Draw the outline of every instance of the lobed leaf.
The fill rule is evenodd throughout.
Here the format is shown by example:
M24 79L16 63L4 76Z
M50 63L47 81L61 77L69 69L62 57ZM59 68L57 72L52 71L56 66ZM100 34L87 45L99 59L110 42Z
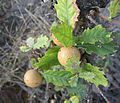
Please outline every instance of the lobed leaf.
M70 103L70 101L69 100L65 100L64 103Z
M109 55L115 52L116 51L115 48L115 44L112 42L104 44L99 43L93 44L84 44L78 45L78 48L86 49L84 50L89 54L94 53L102 57L108 55Z
M56 3L55 7L57 14L57 16L60 20L61 21L74 28L75 24L76 20L77 21L79 20L77 18L79 14L79 10L76 3L76 0L57 0L57 5Z
M72 87L76 87L77 85L78 80L78 76L76 75L72 77L71 77L69 81L70 86Z
M80 96L80 97L82 101L83 97L84 99L87 93L87 88L85 84L83 84L83 82L79 79L78 83L77 81L77 86L73 87L68 86L67 88L66 88L69 94L72 95Z
M68 86L69 84L69 80L72 76L71 72L67 71L59 71L47 70L49 71L45 71L43 74L43 75L45 79L48 83L52 83L57 86Z
M28 51L42 48L47 47L50 45L50 41L47 36L40 35L40 36L36 38L32 37L30 37L26 40L25 44L26 42L26 44L20 47L20 50L23 52L28 52Z
M104 43L102 44L107 43L108 43L112 41L111 34L111 32L109 32L104 28L100 25L99 25L95 26L95 27L91 29L87 28L82 34L79 38L79 40L77 40L77 44L87 44L87 43L91 44L95 44L97 42Z
M97 86L102 85L107 86L108 84L107 80L104 76L104 72L99 70L99 67L93 66L91 64L87 63L80 67L79 64L81 62L75 61L77 62L71 62L71 59L66 66L65 69L69 71L74 75L75 75L75 76L71 77L74 79L74 77L78 75L76 74L79 74L79 77L91 83L93 83ZM74 83L75 81L78 82L75 80L74 81L72 86L73 86L77 83Z
M117 16L117 15L120 10L120 1L118 0L114 0L110 2L110 4L109 8L108 8L110 13L110 17L108 18L112 19L112 18Z
M31 37L29 37L28 39L27 37L26 44L29 48L32 48L35 42L35 38Z
M73 103L79 103L80 101L80 97L78 96L71 96L69 100Z
M85 50L88 54L95 53L100 56L105 56L111 54L115 52L115 45L114 45L112 37L111 38L112 33L107 31L107 30L100 25L95 26L94 28L90 29L89 28L84 31L81 36L80 36L76 38L75 38L77 45L78 48L86 49Z
M101 85L106 86L108 86L108 82L104 75L104 72L99 70L99 67L93 66L91 64L87 63L83 66L83 68L80 72L79 77L84 79L89 82L93 83L97 86Z
M64 103L80 103L80 97L78 96L73 95L75 96L71 96L69 100L65 100Z
M71 27L64 23L62 24L54 25L51 27L51 31L58 40L60 42L65 46L68 47L69 46L73 46L74 44L73 36L72 33L73 31Z
M21 46L20 49L20 51L25 52L27 52L31 50L29 47L25 46Z
M36 39L36 43L34 44L33 49L37 49L41 48L48 47L50 43L48 37L46 36L40 35L42 36L40 36Z
M57 55L60 48L57 46L56 46L52 48L47 51L43 57L38 59L38 62L34 63L33 66L37 68L44 69L51 69L49 68L55 65L59 65L59 62L57 58Z

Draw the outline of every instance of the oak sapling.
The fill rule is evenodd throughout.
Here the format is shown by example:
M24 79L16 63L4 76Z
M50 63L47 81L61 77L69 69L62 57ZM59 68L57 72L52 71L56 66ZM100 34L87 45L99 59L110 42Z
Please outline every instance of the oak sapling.
M28 70L25 74L24 77L24 81L27 86L33 88L40 86L42 83L43 78L41 74L38 72L36 71L38 70L30 69L32 70Z
M108 56L109 55L116 51L115 50L112 35L111 37L112 32L107 31L102 25L97 25L93 28L88 28L84 30L80 36L74 37L74 30L75 24L77 20L78 14L79 14L76 2L76 0L66 0L66 2L63 0L57 0L57 5L56 3L55 7L59 21L56 25L52 25L51 29L52 37L53 41L57 46L50 48L46 51L44 56L40 58L38 56L37 61L35 61L32 65L32 67L35 68L42 70L42 75L36 71L37 70L29 70L25 73L24 77L24 81L26 85L33 88L36 87L40 86L42 83L42 76L43 75L46 82L54 84L57 88L57 86L63 88L68 88L69 93L69 97L72 94L73 97L71 97L70 102L79 103L81 96L82 97L81 93L83 93L83 89L80 90L81 86L79 85L82 83L80 79L88 81L87 82L95 84L98 88L99 85L108 86L108 82L103 71L101 71L99 67L92 65L89 63L85 63L81 60L81 55L82 55L79 50L79 49L84 51L89 54L94 53L102 57ZM36 41L38 42L33 45L32 46L33 47L31 50L36 49L47 47L48 48L47 43L48 45L48 38L42 36ZM26 52L30 49L23 46L22 46L21 50ZM31 47L32 38L27 40L29 45L27 46ZM57 66L61 67L60 64L65 68L60 68L56 68L53 66ZM61 10L60 8L62 8L62 12ZM73 64L75 64L74 68ZM70 11L72 12L67 12Z
M69 59L73 57L79 58L77 59L80 60L81 56L80 51L75 47L62 47L58 53L58 61L59 61L61 65L65 66L68 60Z

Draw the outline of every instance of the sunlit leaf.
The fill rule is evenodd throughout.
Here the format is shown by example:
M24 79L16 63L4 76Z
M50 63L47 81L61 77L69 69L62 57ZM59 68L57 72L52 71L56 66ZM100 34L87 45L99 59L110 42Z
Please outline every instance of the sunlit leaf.
M22 52L27 52L31 50L29 47L25 46L21 46L20 49Z
M69 81L70 86L72 87L76 87L78 82L78 76L76 75L72 77L71 77Z
M110 13L110 17L108 18L112 19L112 18L117 16L118 12L120 12L120 1L118 0L112 0L110 3L109 9L108 7Z
M48 37L46 36L40 35L42 36L40 36L36 39L36 43L34 44L33 49L37 49L41 48L48 47L50 43Z
M35 40L33 37L29 37L26 41L26 45L31 48L33 47Z
M57 14L57 16L60 20L61 21L67 24L68 25L69 25L74 28L76 20L77 21L79 20L77 18L79 14L79 10L76 3L76 0L57 0L57 5L56 3L55 7Z
M65 46L68 47L69 46L73 46L74 45L73 34L72 36L73 31L71 27L64 23L62 24L57 24L56 26L56 24L51 27L51 31L58 40L60 42Z
M76 96L71 96L70 99L71 102L74 103L79 103L80 101L80 97Z

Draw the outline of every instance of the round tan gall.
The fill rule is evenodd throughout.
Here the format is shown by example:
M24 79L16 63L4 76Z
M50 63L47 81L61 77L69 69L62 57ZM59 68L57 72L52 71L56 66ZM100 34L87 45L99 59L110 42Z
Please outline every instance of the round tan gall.
M24 77L24 81L27 86L33 88L40 86L42 83L42 75L38 72L36 71L38 70L36 70L30 69L32 70L28 70L25 74Z
M58 60L61 65L65 66L69 58L70 58L74 57L79 59L80 61L81 55L79 51L76 47L62 47L58 53Z

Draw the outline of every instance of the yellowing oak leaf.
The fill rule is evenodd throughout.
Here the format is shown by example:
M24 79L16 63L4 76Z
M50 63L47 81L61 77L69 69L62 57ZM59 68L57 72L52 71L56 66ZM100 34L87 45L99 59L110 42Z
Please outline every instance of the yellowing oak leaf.
M119 11L120 11L120 0L114 0L110 2L110 4L109 8L108 8L110 13L110 17L109 18L111 19L117 16Z
M55 7L57 14L57 16L60 20L61 21L69 25L74 28L75 26L76 21L78 21L77 17L78 17L80 11L77 6L76 1L77 0L57 0L57 5L56 3Z

